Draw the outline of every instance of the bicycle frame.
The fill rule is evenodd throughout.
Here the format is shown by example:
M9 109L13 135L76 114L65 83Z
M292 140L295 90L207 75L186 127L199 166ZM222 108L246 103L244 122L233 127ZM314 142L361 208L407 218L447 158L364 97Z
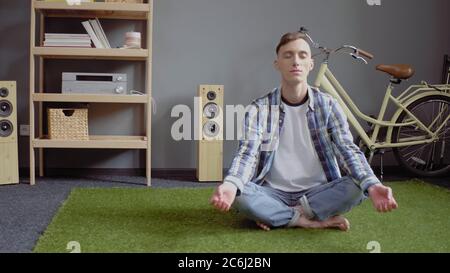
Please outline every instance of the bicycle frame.
M392 82L388 85L385 96L382 103L377 120L362 113L339 82L328 68L328 62L324 61L321 65L314 86L330 94L337 100L347 116L349 122L355 129L369 149L373 151L377 149L409 146L413 145L430 143L436 140L439 132L445 125L450 117L449 115L442 124L433 132L430 129L442 114L442 111L431 124L428 128L415 116L407 109L410 103L424 97L432 95L446 95L450 96L450 85L438 85L435 87L445 90L446 92L437 91L434 89L418 85L411 86L396 98L392 95L393 87ZM412 126L413 124L423 130L427 135L401 139L399 143L391 143L393 127ZM390 121L383 121L389 101L391 101L397 106L397 110ZM369 136L356 118L352 111L360 118L374 124L373 133ZM388 127L387 134L383 142L377 142L377 138L381 127ZM396 120L404 110L411 121L404 123L396 123Z

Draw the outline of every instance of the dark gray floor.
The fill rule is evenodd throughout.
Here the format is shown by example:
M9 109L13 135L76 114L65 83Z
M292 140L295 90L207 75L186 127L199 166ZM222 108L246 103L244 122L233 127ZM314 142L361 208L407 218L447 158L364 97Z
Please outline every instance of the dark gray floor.
M73 188L86 187L145 187L146 183L144 177L112 176L97 176L72 178L64 177L56 177L52 178L38 179L35 186L28 185L28 181L24 180L18 185L0 186L0 253L7 252L31 252L37 240L45 230L60 206L66 199ZM166 180L153 178L152 181L152 187L174 188L175 187L214 187L217 183L204 183L181 181ZM430 183L444 187L450 188L450 177L441 177L443 178L426 179L422 179ZM390 174L385 176L385 181L398 181L407 180L413 178L401 173Z

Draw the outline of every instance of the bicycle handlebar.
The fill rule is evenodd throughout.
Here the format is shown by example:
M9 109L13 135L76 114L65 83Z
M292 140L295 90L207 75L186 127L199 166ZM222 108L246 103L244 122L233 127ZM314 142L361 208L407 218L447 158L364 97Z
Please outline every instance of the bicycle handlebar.
M361 55L370 59L373 59L374 57L374 55L368 52L358 48L357 50L357 54L360 55Z
M353 58L361 60L367 64L367 62L363 57L370 59L374 59L374 55L366 51L351 45L344 45L336 49L332 50L326 48L321 46L312 39L308 33L308 31L305 27L301 27L299 31L299 32L304 34L310 41L313 47L321 50L322 52L321 54L325 53L328 55L332 54L344 49L352 49L353 53L349 53ZM318 53L314 56L319 55Z

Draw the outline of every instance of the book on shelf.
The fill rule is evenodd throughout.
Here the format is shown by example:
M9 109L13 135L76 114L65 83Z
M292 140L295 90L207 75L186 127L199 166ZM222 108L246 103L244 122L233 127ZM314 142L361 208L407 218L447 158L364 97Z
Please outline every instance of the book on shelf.
M84 21L82 23L90 38L93 42L95 47L98 48L111 48L111 46L103 29L98 18L95 18L95 19Z
M82 34L74 33L45 33L45 38L78 38L82 39L88 38L90 37L86 34L80 33Z
M44 46L59 47L92 47L91 44L91 40L89 35L87 34L77 34L55 33L45 33L44 38L45 38L43 47Z
M87 33L88 34L78 34L56 33L45 33L44 46L63 47L91 47L92 42L95 48L112 48L98 18L93 19L81 22Z
M108 47L106 48L111 48L111 46L103 29L98 18L95 18L95 20L90 20L91 24L95 25L94 26L94 30L99 28L101 39L105 44Z
M94 2L94 0L42 0L45 2L65 2L69 4L86 3Z
M48 39L43 42L45 43L53 43L70 44L86 44L90 45L91 44L91 40L90 39L88 40L70 39Z
M58 43L44 43L44 46L47 47L77 47L88 48L92 48L91 44L82 44L72 43L68 44Z
M105 48L96 35L89 21L83 21L82 24L86 30L95 47L98 48Z

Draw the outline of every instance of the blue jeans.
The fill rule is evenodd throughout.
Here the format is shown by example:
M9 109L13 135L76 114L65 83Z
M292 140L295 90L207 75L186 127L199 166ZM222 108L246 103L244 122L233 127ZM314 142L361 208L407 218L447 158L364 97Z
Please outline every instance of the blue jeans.
M318 186L304 191L291 193L278 190L265 185L259 185L250 182L245 185L241 194L237 196L233 204L233 208L244 214L248 218L255 221L261 222L273 227L291 226L297 221L300 216L299 211L293 207L301 205L306 218L321 221L328 219L330 217L342 214L349 211L355 206L359 205L366 197L359 186L350 177L346 176L323 185Z

